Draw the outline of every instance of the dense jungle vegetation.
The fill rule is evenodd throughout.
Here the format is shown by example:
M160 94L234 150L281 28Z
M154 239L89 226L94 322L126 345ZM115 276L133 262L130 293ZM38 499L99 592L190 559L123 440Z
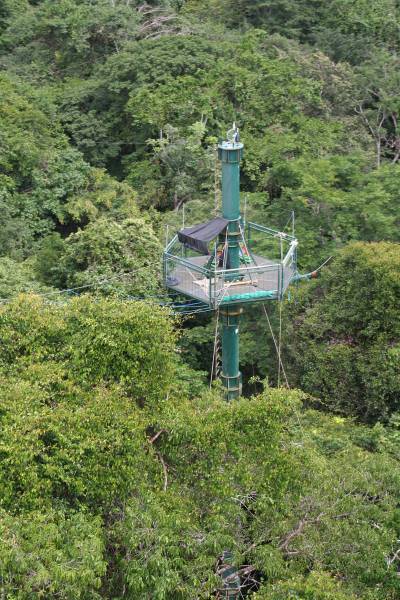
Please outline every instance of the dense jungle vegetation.
M241 597L256 600L397 600L400 596L400 122L400 2L389 0L0 0L0 595L3 600L60 599L192 600L224 597L219 560L228 549L241 584ZM183 208L187 225L199 222L218 212L221 200L216 144L235 120L245 145L241 185L248 218L283 231L295 211L300 271L311 271L332 255L320 278L294 286L282 304L283 365L291 388L278 386L276 354L262 306L246 309L241 326L241 361L246 396L228 405L217 382L209 386L215 323L207 313L185 319L171 312L160 276L164 234L181 228ZM267 306L274 329L278 327L278 307Z

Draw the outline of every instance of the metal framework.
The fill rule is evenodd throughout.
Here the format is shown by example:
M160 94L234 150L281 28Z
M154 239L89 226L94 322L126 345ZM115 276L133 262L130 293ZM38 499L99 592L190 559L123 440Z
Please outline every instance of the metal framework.
M224 232L215 240L208 256L200 255L181 244L177 234L166 246L163 258L164 279L166 287L185 296L202 302L214 310L219 310L222 333L222 369L221 378L225 387L227 401L241 396L242 381L239 366L239 323L243 307L247 304L269 300L281 300L288 286L297 276L297 240L293 235L289 235L252 222L245 223L240 214L240 164L243 154L243 145L239 140L239 132L235 126L228 133L228 140L218 145L218 152L222 165L222 217L228 222Z
M200 256L189 250L182 248L177 235L170 241L165 250L163 260L165 282L167 287L206 304L215 309L223 305L281 299L297 272L297 242L296 237L250 222L244 226L240 223L243 238L242 245L249 262L240 262L241 249L239 244L239 267L228 269L218 265L215 259L212 266L207 266L210 261L208 256ZM217 254L217 244L213 244L213 255ZM279 258L282 251L283 259Z

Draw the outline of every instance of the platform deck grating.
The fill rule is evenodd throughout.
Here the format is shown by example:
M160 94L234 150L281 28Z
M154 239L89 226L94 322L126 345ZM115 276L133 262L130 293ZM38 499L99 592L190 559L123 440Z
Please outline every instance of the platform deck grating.
M243 277L243 281L231 283L223 280L222 275L216 278L215 285L211 288L215 299L210 297L210 281L203 275L178 262L171 263L168 273L170 281L176 281L176 285L167 285L172 289L207 303L218 304L224 299L241 294L249 294L262 291L271 293L279 289L279 273L280 265L273 261L257 255L253 255L254 263L248 265L249 270L242 265L240 270ZM196 267L205 267L209 257L204 256L187 259ZM284 292L288 286L293 273L290 267L283 269L284 273L282 291ZM250 267L257 267L267 267L253 272Z

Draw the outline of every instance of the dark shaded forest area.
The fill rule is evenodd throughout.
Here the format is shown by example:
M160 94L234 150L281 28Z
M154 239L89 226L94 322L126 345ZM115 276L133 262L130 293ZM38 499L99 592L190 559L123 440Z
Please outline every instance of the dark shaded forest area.
M0 0L0 537L0 593L7 600L55 599L176 600L247 598L257 600L397 600L400 596L400 213L400 3L396 0L15 0ZM241 364L245 396L232 403L225 402L220 382L210 380L215 324L211 313L177 315L161 279L161 260L165 239L183 225L207 220L221 210L220 166L216 147L234 121L246 146L241 169L242 206L250 220L288 232L294 218L300 271L311 271L331 257L318 279L294 284L282 302L267 306L273 331L281 327L283 378L262 305L247 306L241 320ZM225 592L220 563L227 550L240 586L239 594Z

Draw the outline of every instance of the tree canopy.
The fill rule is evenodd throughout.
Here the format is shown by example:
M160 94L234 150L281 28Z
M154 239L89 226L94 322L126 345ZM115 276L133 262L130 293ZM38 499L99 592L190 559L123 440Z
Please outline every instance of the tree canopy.
M0 0L0 537L0 597L11 600L55 599L68 600L199 600L225 597L229 571L244 597L256 600L397 600L400 595L399 503L400 417L400 277L398 185L400 164L399 99L400 6L396 0L146 0ZM245 220L297 234L299 272L311 272L327 261L317 281L300 281L280 303L253 306L241 316L241 365L245 396L229 405L209 370L216 353L215 320L193 304L180 316L184 299L162 289L162 248L179 227L209 220L221 210L221 195L217 144L235 120L246 148L241 168L242 207ZM283 350L279 364L276 338Z

